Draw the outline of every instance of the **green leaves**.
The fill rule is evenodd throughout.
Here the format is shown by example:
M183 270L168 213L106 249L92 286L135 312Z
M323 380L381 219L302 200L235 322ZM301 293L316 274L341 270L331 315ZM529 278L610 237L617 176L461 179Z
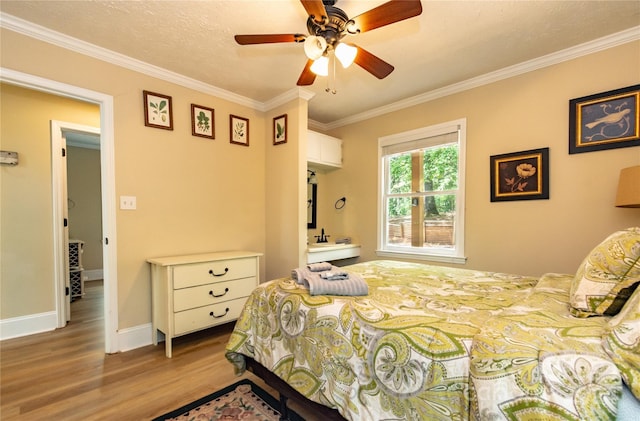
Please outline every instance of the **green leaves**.
M281 139L284 135L284 127L282 124L278 123L276 123L276 139Z
M163 122L166 121L168 113L167 104L169 103L165 100L162 100L158 103L151 101L149 102L149 106L153 109L153 113L161 118Z
M198 120L197 126L199 129L208 131L210 128L209 122L210 118L202 111L201 110L197 116L197 120Z
M237 122L234 128L234 134L237 139L243 139L244 137L244 124L241 122Z

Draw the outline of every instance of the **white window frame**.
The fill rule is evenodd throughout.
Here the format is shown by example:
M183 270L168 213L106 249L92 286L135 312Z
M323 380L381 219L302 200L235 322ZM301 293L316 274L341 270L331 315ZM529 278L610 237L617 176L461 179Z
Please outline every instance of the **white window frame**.
M464 227L465 215L465 174L466 152L466 117L448 122L382 137L378 139L378 195L377 218L377 247L376 254L381 257L403 258L448 263L462 264L466 262L464 243L465 233ZM454 193L456 197L456 212L454 220L455 247L448 249L424 248L422 252L416 247L409 249L390 246L386 242L386 219L387 215L385 195L385 180L389 177L386 172L384 148L389 146L418 141L422 139L448 134L458 132L458 160L458 189Z

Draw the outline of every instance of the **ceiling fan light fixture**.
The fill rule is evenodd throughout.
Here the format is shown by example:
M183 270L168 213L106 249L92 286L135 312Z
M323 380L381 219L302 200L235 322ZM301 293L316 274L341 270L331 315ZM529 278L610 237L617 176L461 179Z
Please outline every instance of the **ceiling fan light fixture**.
M311 71L317 75L322 76L328 76L329 61L328 57L324 56L322 56L314 61L310 68Z
M344 68L349 67L354 61L358 51L357 47L343 43L339 43L335 50L335 54L338 59Z
M305 39L304 46L305 55L312 60L316 60L320 58L324 53L326 49L327 45L326 40L322 37L310 35Z

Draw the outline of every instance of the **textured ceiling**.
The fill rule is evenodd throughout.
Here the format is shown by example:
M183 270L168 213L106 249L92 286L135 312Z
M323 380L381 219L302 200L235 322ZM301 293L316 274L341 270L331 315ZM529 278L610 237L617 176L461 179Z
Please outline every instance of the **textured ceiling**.
M420 16L358 35L350 40L395 66L395 72L380 81L355 64L346 70L336 66L336 95L325 92L326 78L317 77L314 85L306 88L316 94L309 103L309 119L326 124L546 55L640 25L640 1L438 1L422 0L423 12ZM266 102L294 88L306 60L301 44L237 45L232 36L236 34L286 33L306 33L306 12L298 0L132 1L23 1L1 0L0 7L2 12L260 102ZM385 2L376 0L338 0L336 5L353 17Z

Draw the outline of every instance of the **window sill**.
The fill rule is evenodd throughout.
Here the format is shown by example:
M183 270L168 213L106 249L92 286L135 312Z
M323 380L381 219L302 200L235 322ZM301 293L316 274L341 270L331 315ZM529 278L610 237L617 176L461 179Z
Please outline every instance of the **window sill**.
M417 260L422 260L426 261L443 263L462 264L466 264L466 257L449 256L428 254L422 254L406 252L389 251L381 250L376 250L377 256L384 257L401 258Z

